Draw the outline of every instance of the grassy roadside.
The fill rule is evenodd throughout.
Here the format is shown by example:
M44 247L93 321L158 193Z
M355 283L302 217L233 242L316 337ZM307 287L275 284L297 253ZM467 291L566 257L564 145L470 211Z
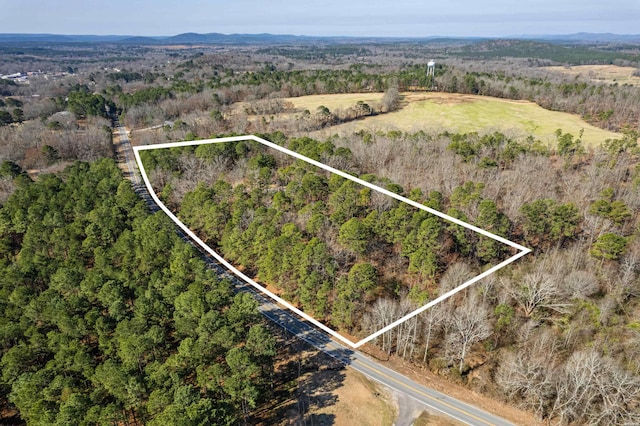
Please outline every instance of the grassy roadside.
M257 425L298 425L367 426L371 425L390 426L395 422L398 412L393 396L389 390L356 371L343 365L334 359L274 326L271 328L276 334L282 349L275 364L274 387L271 399L253 413L249 423Z
M338 426L367 426L371 425L390 426L394 424L397 414L397 410L387 390L355 370L347 368L345 374L344 385L333 392L336 398L336 404L319 408L310 412L319 418L333 416L334 421L331 425Z

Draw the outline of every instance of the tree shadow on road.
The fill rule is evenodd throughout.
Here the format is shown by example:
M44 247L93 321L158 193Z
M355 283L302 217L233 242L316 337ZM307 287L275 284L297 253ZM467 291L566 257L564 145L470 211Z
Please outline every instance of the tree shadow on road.
M279 329L273 329L274 333L278 333L278 342L281 348L276 363L273 383L274 387L271 401L263 405L259 411L253 415L254 424L271 425L275 424L290 425L333 425L336 419L334 414L318 413L318 410L335 405L338 399L334 391L344 385L345 376L345 365L339 361L304 342Z

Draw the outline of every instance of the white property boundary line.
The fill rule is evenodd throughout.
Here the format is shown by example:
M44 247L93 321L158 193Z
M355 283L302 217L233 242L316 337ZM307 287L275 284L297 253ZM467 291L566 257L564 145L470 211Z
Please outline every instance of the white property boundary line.
M358 178L297 153L254 135L239 136L193 141L158 144L133 147L134 154L143 179L152 198L157 204L183 231L223 265L246 282L258 290L341 341L351 347L356 348L374 339L389 330L448 298L523 256L527 254L532 250L460 220ZM326 326L257 283L252 279L244 274L213 250L197 236L173 214L155 194L141 160L140 151L158 149L199 145L206 144L243 141L252 140L333 173L415 207L426 211L448 221L459 225L517 249L519 252L515 255L442 295L432 301L363 339L357 342L353 342Z

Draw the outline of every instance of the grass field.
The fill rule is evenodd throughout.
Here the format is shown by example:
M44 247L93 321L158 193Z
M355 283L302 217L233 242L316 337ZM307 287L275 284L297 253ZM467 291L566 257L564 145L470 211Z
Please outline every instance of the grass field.
M397 111L339 125L320 131L320 134L345 134L364 129L375 131L397 130L415 132L420 130L431 131L474 132L484 133L496 131L501 131L515 137L532 135L546 143L554 143L556 139L554 132L559 128L576 136L584 129L583 142L588 145L598 145L608 138L618 138L622 135L592 126L576 115L547 110L529 101L516 101L480 96L443 93L405 93L402 108ZM338 94L308 96L288 99L297 108L305 108L313 111L322 104L331 110L353 106L359 100L374 104L381 99L382 94Z
M601 82L609 84L617 83L621 85L628 84L636 86L640 86L640 77L632 75L637 68L629 67L624 67L612 65L584 65L568 67L560 66L545 67L548 70L571 76L576 76L580 75L589 79L595 82Z
M358 101L363 101L371 105L380 103L384 93L349 93L347 94L336 94L314 95L290 98L285 99L293 103L294 107L298 109L307 109L311 112L313 112L320 106L325 106L331 111L341 108L345 109L349 107L353 107Z

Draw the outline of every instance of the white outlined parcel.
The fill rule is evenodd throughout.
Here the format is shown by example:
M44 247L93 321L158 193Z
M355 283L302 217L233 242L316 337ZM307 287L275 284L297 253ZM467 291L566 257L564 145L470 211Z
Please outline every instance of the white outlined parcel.
M223 265L244 281L281 305L287 308L337 339L351 347L356 348L374 339L389 330L448 298L529 253L530 249L421 204L390 191L314 160L254 135L241 136L182 142L158 144L133 147L135 158L145 184L152 198L163 211L194 241ZM412 206L426 211L448 221L474 231L518 250L516 254L422 306L361 340L354 342L338 333L265 288L240 271L207 245L174 215L162 202L153 190L140 156L140 151L207 144L242 141L252 140L350 180Z

